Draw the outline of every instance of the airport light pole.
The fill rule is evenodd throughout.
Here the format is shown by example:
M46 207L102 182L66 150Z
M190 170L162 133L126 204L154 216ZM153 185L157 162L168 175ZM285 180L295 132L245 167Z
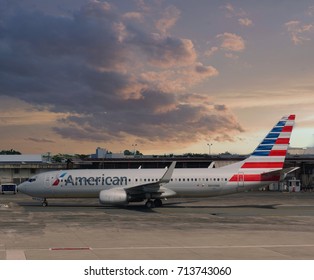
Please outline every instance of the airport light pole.
M214 144L208 143L207 142L208 150L208 154L210 157L211 153L211 146Z
M133 154L135 158L136 148L137 144L132 144L133 150Z

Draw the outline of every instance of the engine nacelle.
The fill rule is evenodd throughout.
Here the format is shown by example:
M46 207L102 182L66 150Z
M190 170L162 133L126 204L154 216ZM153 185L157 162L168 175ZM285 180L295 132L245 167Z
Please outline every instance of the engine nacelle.
M101 204L126 204L128 203L128 199L127 194L124 189L120 189L112 188L113 189L103 190L101 191L99 195L99 200Z

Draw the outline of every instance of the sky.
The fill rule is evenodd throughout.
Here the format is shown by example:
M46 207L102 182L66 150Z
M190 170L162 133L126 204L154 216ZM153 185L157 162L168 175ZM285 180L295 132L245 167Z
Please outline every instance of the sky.
M83 0L24 0L0 0L0 150L15 149L25 154L36 153L68 153L91 154L97 146L115 152L136 148L145 154L226 153L250 154L266 134L283 115L296 114L296 126L292 134L291 147L314 147L314 1L301 0L264 1L254 0L241 1L205 0L117 0L113 1Z

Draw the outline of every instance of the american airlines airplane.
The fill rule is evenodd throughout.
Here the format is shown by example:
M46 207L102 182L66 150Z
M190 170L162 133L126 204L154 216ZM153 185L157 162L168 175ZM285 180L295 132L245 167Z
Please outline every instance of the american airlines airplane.
M189 169L183 168L175 169L176 162L172 162L169 168L165 169L124 169L72 170L47 172L36 175L18 186L18 191L41 200L44 207L48 205L47 198L99 198L100 204L119 205L125 205L131 202L139 202L146 201L145 205L149 208L162 206L162 199L177 197L209 197L236 193L259 188L284 179L286 175L298 168L291 168L283 169L286 154L295 120L295 115L291 115L281 118L249 157L242 161L219 168L205 168Z

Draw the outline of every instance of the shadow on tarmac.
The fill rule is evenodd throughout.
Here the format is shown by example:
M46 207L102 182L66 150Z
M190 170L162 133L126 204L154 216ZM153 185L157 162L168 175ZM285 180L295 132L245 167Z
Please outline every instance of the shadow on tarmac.
M47 209L56 209L61 210L62 208L66 209L73 208L85 208L105 210L116 209L131 211L145 212L154 213L156 209L161 209L159 208L148 208L143 204L131 204L124 206L106 206L96 203L90 203L88 204L80 202L57 202L52 200L47 207L43 207L40 202L19 202L18 205L22 207L35 207L38 211L38 208ZM259 209L276 209L281 204L250 204L246 205L242 204L238 205L188 205L200 201L195 199L194 201L188 200L190 201L185 201L165 203L163 205L161 208L170 209L238 209L252 208Z

